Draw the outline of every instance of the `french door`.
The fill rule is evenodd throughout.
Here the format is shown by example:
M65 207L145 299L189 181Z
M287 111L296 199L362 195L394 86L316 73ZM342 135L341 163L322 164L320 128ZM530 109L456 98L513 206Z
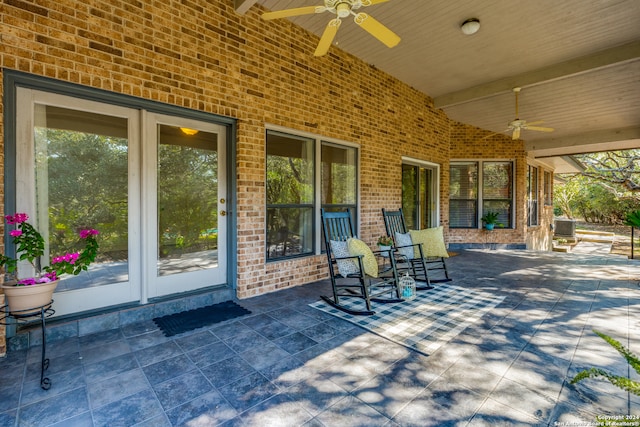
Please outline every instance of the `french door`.
M150 298L226 283L226 213L225 128L216 124L155 113L18 87L16 110L15 206L17 212L26 212L47 241L45 257L76 250L77 229L89 227L98 229L100 248L98 258L88 271L62 279L54 295L56 315L68 314L136 301L144 303Z
M402 170L402 206L408 229L423 229L439 226L439 165L413 160L403 159Z

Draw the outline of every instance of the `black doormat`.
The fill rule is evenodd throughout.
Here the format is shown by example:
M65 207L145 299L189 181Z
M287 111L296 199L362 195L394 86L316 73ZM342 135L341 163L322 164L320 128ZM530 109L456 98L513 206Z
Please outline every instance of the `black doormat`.
M155 318L153 320L162 331L164 335L168 337L195 329L242 316L251 313L251 312L233 301L226 301L221 303L173 314Z

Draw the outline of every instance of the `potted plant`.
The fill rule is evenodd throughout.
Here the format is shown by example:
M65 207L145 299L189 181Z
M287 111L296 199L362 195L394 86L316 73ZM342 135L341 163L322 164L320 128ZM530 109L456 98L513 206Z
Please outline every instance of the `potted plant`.
M381 255L385 257L389 256L389 252L385 251L390 251L392 246L393 246L393 240L391 237L382 235L384 236L378 236L377 244L379 248L379 249L382 253Z
M2 286L9 308L10 312L23 316L29 315L39 312L41 307L51 302L51 298L61 275L68 274L78 275L81 271L86 271L90 263L94 261L99 247L96 238L99 233L96 229L82 229L79 234L85 248L80 252L67 253L61 256L52 257L48 266L41 267L41 258L44 254L44 240L41 234L27 221L29 217L24 213L18 213L5 217L7 224L17 226L10 233L16 248L16 258L12 258L0 253L0 267L3 271L1 277L5 281L5 274L9 280L3 282ZM29 273L30 277L19 277L18 265L19 261L27 261L31 266Z
M493 230L495 226L502 227L503 225L504 224L498 222L497 220L499 215L499 213L494 211L487 211L483 217L481 217L481 219L485 224L485 228L488 230Z

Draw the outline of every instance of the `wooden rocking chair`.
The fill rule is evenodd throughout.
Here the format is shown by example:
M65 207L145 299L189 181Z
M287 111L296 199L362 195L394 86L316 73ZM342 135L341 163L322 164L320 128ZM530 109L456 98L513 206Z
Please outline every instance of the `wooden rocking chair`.
M326 212L323 208L321 211L326 251L331 282L333 293L333 297L321 296L323 300L332 306L353 315L370 315L375 314L370 303L394 303L403 301L400 297L398 289L398 275L392 250L382 251L372 251L360 240L356 239L349 211L339 212ZM364 300L366 309L362 310L346 307L340 299L345 298L358 298ZM379 268L381 259L383 268Z
M408 232L403 212L401 208L396 211L388 211L383 208L382 210L385 227L388 236L392 238L394 242L394 248L401 254L402 263L398 262L397 268L399 273L408 272L417 282L425 282L427 286L420 286L415 289L432 289L431 283L435 283L448 282L452 280L449 275L445 260L448 256L442 239L441 230L435 229L413 231ZM428 232L433 231L438 237L440 248L436 256L430 256L428 249L423 246L423 242L414 242L410 234ZM434 274L439 272L440 277L436 279L430 277ZM434 246L438 243L433 242Z

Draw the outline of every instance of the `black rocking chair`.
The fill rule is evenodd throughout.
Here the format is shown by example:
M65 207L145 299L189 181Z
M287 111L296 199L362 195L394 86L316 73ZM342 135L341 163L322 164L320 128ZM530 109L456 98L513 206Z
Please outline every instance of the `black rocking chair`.
M417 281L426 283L426 286L417 286L416 290L432 289L431 283L437 283L448 282L452 280L449 275L444 257L436 257L426 256L421 244L415 244L411 242L398 242L396 233L406 235L408 232L403 212L401 208L396 211L388 211L383 208L382 211L387 235L391 237L394 241L394 247L399 253L414 254L413 256L401 256L400 259L405 262L398 261L397 267L399 274L407 272ZM440 271L439 278L435 279L429 276Z
M323 300L332 306L353 315L374 315L371 302L380 303L393 303L402 302L398 289L398 275L392 250L382 251L371 251L368 247L364 249L365 255L350 255L348 248L350 244L354 246L367 246L360 241L356 239L350 213L346 211L342 212L326 212L323 208L321 211L326 251L331 282L334 297L320 296ZM341 301L342 298L359 298L365 301L366 310L359 310L346 307ZM371 274L371 268L377 269L377 274Z

